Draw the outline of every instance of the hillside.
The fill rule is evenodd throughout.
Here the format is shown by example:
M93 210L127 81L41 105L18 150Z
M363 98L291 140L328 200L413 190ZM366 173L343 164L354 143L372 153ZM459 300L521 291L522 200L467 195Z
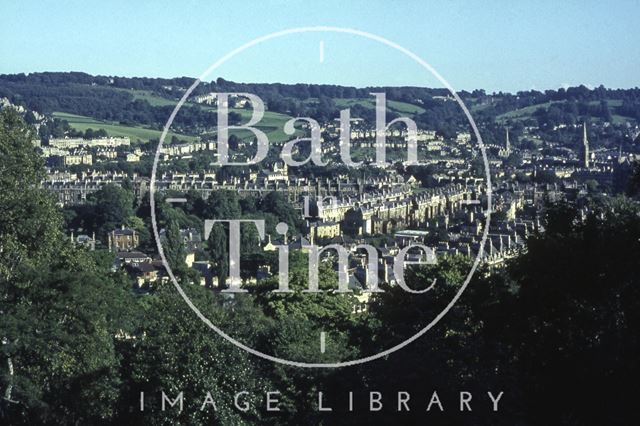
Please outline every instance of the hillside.
M97 130L104 129L109 136L120 137L128 137L133 141L147 142L152 139L159 139L162 133L161 130L152 129L135 126L129 126L121 124L99 120L88 117L62 112L52 112L52 117L63 120L66 120L73 129L84 132L88 129ZM169 132L166 139L170 141L173 136L190 143L199 139L194 136L180 134L173 132Z
M446 90L414 87L381 87L359 88L330 85L239 83L219 79L215 81L201 83L172 123L172 134L184 140L194 140L198 136L214 134L217 116L215 107L193 103L193 96L214 92L247 92L259 95L267 107L264 118L257 127L264 131L273 142L288 139L282 130L285 123L293 117L312 117L320 122L330 122L337 118L341 109L350 108L352 115L371 123L375 120L375 104L370 92L383 91L387 94L387 121L402 115L410 116L422 128L435 130L447 138L455 137L456 132L469 130L467 120L456 102L448 100ZM46 73L0 75L0 98L7 98L11 103L67 121L70 127L79 131L104 129L109 135L120 135L143 141L158 138L161 130L176 104L194 80L187 77L170 79L97 76L81 73ZM585 121L605 129L607 123L618 127L635 126L640 122L640 89L607 89L601 86L593 89L580 86L567 89L488 94L481 90L459 92L489 142L500 143L506 124L514 130L515 138L524 126L540 128L539 138L570 144L571 136L558 136L551 132L560 125L573 125ZM247 123L252 110L230 108L229 124ZM622 130L604 135L615 144L623 143L629 137ZM231 131L243 139L253 137L249 131Z
M528 106L500 114L496 116L496 122L501 123L519 121L536 120L536 113L540 114L540 110L544 110L548 113L553 106L561 111L567 109L567 104L571 101L563 100L549 101ZM625 122L629 122L633 123L638 121L629 111L625 110L621 99L605 98L599 101L588 101L587 104L591 109L596 110L600 108L601 102L606 102L608 107L612 123L616 124L620 124ZM595 113L590 115L598 115L599 111L595 111Z

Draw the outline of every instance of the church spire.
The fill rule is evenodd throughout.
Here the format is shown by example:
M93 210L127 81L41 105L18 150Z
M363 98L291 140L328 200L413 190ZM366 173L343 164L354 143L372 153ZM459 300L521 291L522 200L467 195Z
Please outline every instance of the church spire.
M590 154L589 149L589 142L587 137L587 133L586 122L583 122L583 152L584 156L583 161L583 165L585 168L589 168L589 158Z
M509 137L509 129L510 128L506 127L506 136L505 149L508 155L511 151L511 149Z
M618 161L619 164L622 164L624 162L622 154L622 144L619 144Z

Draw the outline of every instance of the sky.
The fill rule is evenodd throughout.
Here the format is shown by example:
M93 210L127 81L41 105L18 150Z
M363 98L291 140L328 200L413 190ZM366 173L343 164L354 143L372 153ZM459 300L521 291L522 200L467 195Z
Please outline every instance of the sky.
M489 92L552 89L578 85L628 88L640 86L640 1L619 0L610 4L600 0L564 1L354 1L176 1L42 1L22 2L0 0L0 74L45 71L79 71L102 75L159 77L198 76L225 54L261 36L291 28L315 26L330 26L360 30L385 38L416 54L429 64L457 90L485 89ZM430 73L406 55L378 42L346 33L313 32L288 35L266 41L242 51L204 78L210 80L218 77L246 82L320 83L358 86L402 85L444 87Z

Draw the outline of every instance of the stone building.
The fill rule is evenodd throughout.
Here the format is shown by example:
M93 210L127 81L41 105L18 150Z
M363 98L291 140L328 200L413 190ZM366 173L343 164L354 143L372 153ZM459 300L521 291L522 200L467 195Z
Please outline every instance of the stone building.
M134 249L139 246L139 235L136 231L132 229L126 228L123 225L122 228L114 230L108 235L108 244L109 250L120 251L130 251Z

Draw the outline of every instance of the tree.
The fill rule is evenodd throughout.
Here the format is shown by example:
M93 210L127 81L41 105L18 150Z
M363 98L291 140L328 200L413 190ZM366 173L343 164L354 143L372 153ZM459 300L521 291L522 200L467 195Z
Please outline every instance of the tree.
M488 277L484 269L476 272L462 296L442 319L423 336L385 358L360 366L353 372L346 371L342 374L351 374L350 380L362 381L362 392L378 391L385 395L394 394L399 390L411 393L411 413L402 413L403 423L420 425L427 418L437 424L495 424L490 407L479 403L473 405L473 420L457 412L458 404L450 391L462 389L472 392L474 397L492 390L496 394L506 388L516 401L518 390L512 355L503 341L512 335L509 324L512 312L509 307L513 300L508 283L499 275ZM390 348L413 336L425 327L443 310L460 288L471 266L469 260L461 256L439 258L437 265L413 267L406 271L405 280L409 287L418 290L427 288L436 280L432 290L423 294L410 294L398 286L384 286L385 293L376 294L370 306L370 316L367 321L367 331L359 345L363 354L374 354ZM357 421L389 423L398 419L398 413L393 411L397 403L391 398L385 400L385 404L394 406L382 412L358 414ZM446 410L443 414L436 410L425 413L425 409L434 390L438 391ZM337 416L343 425L357 420L343 405ZM500 414L501 418L514 418L509 406L503 403ZM365 401L360 400L360 407L365 408ZM347 390L354 385L346 385Z
M636 196L640 195L640 162L636 161L634 164L632 175L629 182L627 191L630 196Z
M633 397L627 390L635 385L640 374L637 357L640 352L640 342L637 331L640 327L640 284L636 261L640 256L640 208L624 199L613 199L592 207L594 211L584 220L578 220L578 211L571 205L561 204L550 207L545 219L545 234L535 234L528 240L526 253L518 258L509 271L519 289L513 325L519 330L515 342L520 358L521 384L532 421L539 424L559 421L565 424L631 424L640 421Z
M163 242L163 250L168 262L172 269L174 276L184 282L188 279L189 271L185 262L186 256L187 255L177 222L171 221L166 229L166 237Z
M125 327L122 298L126 294L123 281L113 274L91 253L73 247L61 231L62 217L51 195L39 187L43 171L42 162L30 143L33 132L15 112L2 110L0 114L0 176L3 190L0 195L0 310L2 317L0 324L0 338L2 342L0 380L0 419L10 424L75 423L94 423L107 421L114 413L113 404L118 395L117 358L112 342L116 331Z
M302 221L298 212L295 211L282 193L274 191L268 193L260 202L260 209L265 212L271 213L279 220L288 224L292 232L299 232L302 228Z
M34 130L26 126L18 114L9 109L0 111L0 186L2 190L0 194L0 278L9 281L21 266L28 262L30 258L45 257L52 255L55 249L54 244L60 235L61 216L51 196L39 188L40 181L44 176L44 169L42 161L30 142L34 134Z
M308 279L309 273L307 256L299 251L295 251L290 254L289 267L289 288L293 291L289 293L273 293L278 287L278 279L277 275L260 284L257 290L259 294L258 300L264 307L266 314L278 320L283 320L287 318L297 321L310 321L318 327L325 327L329 329L347 331L352 324L354 306L359 304L352 293L337 294L332 291L338 288L337 273L325 262L320 262L319 269L319 287L323 292L315 294L302 292L308 288Z
M107 184L89 197L89 205L84 209L85 213L89 218L89 224L88 228L96 232L96 234L102 237L106 236L110 231L126 224L129 219L134 215L134 198L133 193L113 184Z
M257 370L260 365L244 351L223 340L200 321L170 287L162 287L149 299L138 305L146 318L134 338L122 343L120 352L124 355L123 370L125 384L120 404L119 423L130 424L168 425L173 424L263 424L264 396L267 391L276 390L266 377L266 371ZM259 333L261 313L254 308L234 303L238 316L232 318L228 309L223 308L221 297L198 286L186 286L185 290L191 299L211 321L227 330L238 329L238 323L248 324L251 317L251 328ZM184 409L181 413L177 407L161 411L161 396L163 391L173 399L180 391L184 391ZM247 401L250 405L248 412L242 412L233 406L234 395L242 390L250 393L239 402ZM209 405L200 411L208 391L212 394L216 409ZM139 408L140 392L145 392L145 411L141 412Z
M219 285L224 285L228 276L229 270L228 264L229 260L228 243L228 227L221 224L216 224L212 229L209 238L207 242L210 256L214 263L214 267L217 272L217 274Z

